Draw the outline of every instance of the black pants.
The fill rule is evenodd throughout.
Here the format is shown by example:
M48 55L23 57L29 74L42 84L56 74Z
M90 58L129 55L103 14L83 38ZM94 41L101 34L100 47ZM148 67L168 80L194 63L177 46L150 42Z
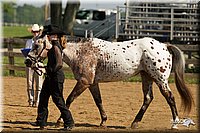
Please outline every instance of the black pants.
M40 126L46 126L48 115L48 102L51 95L53 100L53 101L56 105L60 111L61 113L61 115L64 121L64 127L68 126L69 125L74 124L74 121L72 117L71 113L67 108L64 101L63 94L63 82L59 82L53 79L46 77L44 81L40 95L39 103L38 107L38 111L37 122Z

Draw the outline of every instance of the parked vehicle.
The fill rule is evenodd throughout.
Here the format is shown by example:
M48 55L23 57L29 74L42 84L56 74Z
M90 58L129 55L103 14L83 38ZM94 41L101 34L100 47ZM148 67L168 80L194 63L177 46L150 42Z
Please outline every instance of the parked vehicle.
M96 37L102 39L109 40L113 40L111 39L115 38L116 32L116 16L117 12L116 10L100 9L82 9L78 11L76 15L76 20L73 29L73 34L74 36L83 37ZM51 24L51 19L49 18L45 23L45 25L47 25ZM119 30L122 31L124 26L122 25L118 25Z
M92 36L104 39L107 39L111 37L114 37L115 33L116 15L116 11L110 10L103 10L85 9L81 9L83 10L79 10L76 15L76 22L73 28L73 32L75 36L79 36L86 37Z

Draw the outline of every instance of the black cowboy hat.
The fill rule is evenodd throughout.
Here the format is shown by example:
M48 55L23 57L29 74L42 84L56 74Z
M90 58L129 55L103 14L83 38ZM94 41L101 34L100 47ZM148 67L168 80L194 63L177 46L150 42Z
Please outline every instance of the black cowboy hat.
M58 27L59 26L53 25L46 25L48 26L44 26L44 29L42 33L42 36L49 35L56 35L54 34L59 35L65 35L67 34Z

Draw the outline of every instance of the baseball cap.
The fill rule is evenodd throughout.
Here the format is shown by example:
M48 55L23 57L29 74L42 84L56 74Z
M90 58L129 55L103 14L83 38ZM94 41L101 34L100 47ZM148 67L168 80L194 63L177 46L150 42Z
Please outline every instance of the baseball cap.
M32 31L39 31L40 29L39 25L38 24L34 24L32 27Z

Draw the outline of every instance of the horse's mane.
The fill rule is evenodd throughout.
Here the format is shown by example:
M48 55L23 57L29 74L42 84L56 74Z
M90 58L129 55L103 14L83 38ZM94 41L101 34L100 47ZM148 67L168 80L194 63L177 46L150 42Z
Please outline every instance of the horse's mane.
M76 37L66 36L65 37L67 41L67 42L74 43L83 43L89 41L89 38L80 37Z
M71 43L72 45L72 43L75 44L83 44L89 42L90 38L76 37L67 36L63 36L62 38L61 36L61 43L62 47L66 48L64 47L68 46L66 45Z

